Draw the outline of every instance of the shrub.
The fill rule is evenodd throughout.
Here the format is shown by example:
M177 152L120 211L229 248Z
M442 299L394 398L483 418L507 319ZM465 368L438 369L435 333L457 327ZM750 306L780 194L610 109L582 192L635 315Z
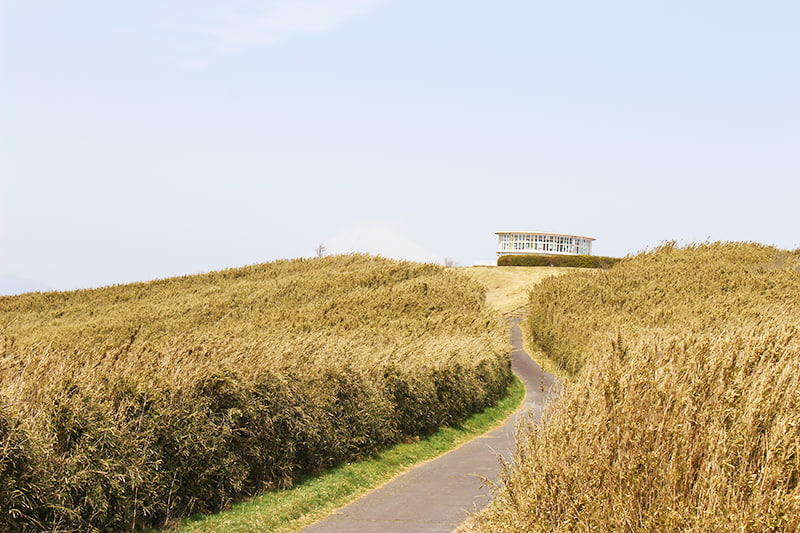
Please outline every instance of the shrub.
M597 256L581 255L539 255L532 254L528 255L504 255L499 257L497 261L497 266L544 266L609 269L619 261L619 258Z

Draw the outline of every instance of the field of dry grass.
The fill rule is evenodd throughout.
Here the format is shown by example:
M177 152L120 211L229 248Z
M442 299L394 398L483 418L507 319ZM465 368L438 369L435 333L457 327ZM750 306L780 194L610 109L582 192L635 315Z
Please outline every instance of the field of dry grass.
M529 333L569 376L560 399L551 404L541 425L529 425L519 436L515 460L503 472L504 485L491 506L473 520L470 530L490 532L548 531L721 531L800 531L800 254L749 243L715 243L679 248L671 244L623 261L609 271L594 274L582 273L546 279L531 291Z
M459 273L444 268L355 255L311 260L282 261L201 275L83 291L0 297L0 531L120 531L167 523L193 512L220 510L240 496L290 484L298 476L362 457L385 445L456 422L493 403L505 393L510 377L507 340L497 314L486 307L484 289Z
M470 277L485 287L487 292L486 297L487 304L505 315L513 314L528 304L528 293L533 285L550 276L555 276L582 269L562 267L522 267L500 266L476 266L456 269Z

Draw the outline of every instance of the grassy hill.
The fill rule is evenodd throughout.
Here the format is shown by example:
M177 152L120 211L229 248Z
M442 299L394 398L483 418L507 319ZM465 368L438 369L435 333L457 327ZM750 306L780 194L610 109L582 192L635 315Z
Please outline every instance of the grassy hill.
M530 426L520 438L515 461L504 474L505 484L492 505L471 524L471 530L493 532L544 531L800 531L800 254L749 243L717 243L680 248L670 245L624 260L607 272L575 274L545 279L530 293L529 335L569 376L561 398L550 406L541 426Z
M527 306L529 293L533 285L548 277L574 272L579 269L571 267L556 267L542 266L522 267L500 266L472 266L474 267L458 268L457 270L469 276L483 286L486 290L486 300L487 304L505 315L518 314Z
M441 267L359 256L339 256L322 259L283 261L201 275L67 293L38 293L0 298L0 529L10 531L73 530L117 531L166 523L197 511L219 511L239 496L289 484L300 475L359 458L382 446L455 422L493 403L505 392L510 376L507 341L497 315L484 306L485 290L468 278Z

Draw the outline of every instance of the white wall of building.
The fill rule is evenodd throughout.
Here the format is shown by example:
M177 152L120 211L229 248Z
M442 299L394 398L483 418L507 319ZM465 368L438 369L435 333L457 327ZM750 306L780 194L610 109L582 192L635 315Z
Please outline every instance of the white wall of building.
M524 232L498 232L499 241L497 255L531 254L548 255L591 255L591 244L594 239L587 237L571 235Z

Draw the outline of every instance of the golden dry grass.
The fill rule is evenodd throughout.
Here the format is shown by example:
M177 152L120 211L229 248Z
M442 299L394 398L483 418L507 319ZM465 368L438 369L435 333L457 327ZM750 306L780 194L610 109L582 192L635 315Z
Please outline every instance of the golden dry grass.
M527 304L531 287L546 278L582 269L563 267L522 267L500 266L475 266L456 269L475 280L486 288L486 303L506 316L512 314L523 308Z
M510 378L507 342L497 316L484 305L484 289L463 276L440 267L354 255L311 260L282 261L202 275L68 293L38 293L0 299L0 529L6 531L117 531L170 522L189 513L220 510L240 495L288 485L301 474L317 472L339 462L355 460L387 444L455 422L496 401L505 391Z
M470 530L498 532L543 531L721 531L799 531L800 523L800 254L748 243L717 243L679 248L671 244L624 261L609 271L595 275L578 274L545 280L532 290L529 328L536 341L571 374L560 399L550 406L541 425L530 425L520 434L514 464L505 465L504 484L492 505L475 518Z

